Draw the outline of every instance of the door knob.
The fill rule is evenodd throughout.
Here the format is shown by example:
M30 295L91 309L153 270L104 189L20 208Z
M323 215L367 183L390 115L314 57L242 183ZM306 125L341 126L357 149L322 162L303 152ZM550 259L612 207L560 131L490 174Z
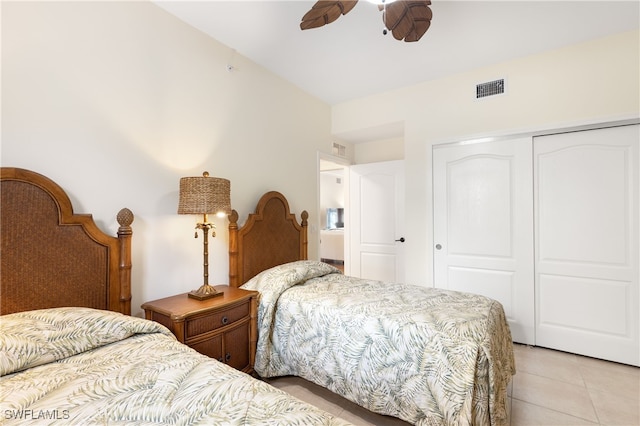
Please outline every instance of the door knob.
M403 242L401 243L405 242L405 238L403 237L402 237L399 239L394 240L397 242Z
M442 245L440 244L436 244L435 247L437 250L441 250L442 249Z

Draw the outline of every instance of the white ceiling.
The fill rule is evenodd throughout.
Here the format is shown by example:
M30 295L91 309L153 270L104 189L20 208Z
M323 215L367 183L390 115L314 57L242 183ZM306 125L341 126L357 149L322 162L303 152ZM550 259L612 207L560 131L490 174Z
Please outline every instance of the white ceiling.
M391 34L383 35L382 14L374 4L361 0L352 11L324 27L303 31L298 28L301 18L316 1L298 0L219 1L155 0L156 4L230 48L229 65L233 66L234 51L241 54L331 105L508 60L612 34L639 28L640 16L640 2L636 0L616 1L540 0L536 1L432 0L433 21L430 28L419 42L409 43L395 40Z

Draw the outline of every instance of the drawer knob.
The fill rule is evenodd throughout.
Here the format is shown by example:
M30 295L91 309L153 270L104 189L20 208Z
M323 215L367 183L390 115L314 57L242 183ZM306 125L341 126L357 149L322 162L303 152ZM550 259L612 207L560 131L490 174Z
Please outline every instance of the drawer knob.
M223 325L224 325L228 324L229 320L227 316L223 316L221 321Z
M225 359L227 362L231 359L231 355L230 353L226 353L225 358Z

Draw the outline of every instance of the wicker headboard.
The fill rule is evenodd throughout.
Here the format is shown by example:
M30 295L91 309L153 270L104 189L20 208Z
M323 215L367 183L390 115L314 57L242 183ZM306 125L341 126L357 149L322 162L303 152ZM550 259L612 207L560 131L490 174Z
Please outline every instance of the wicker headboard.
M0 178L0 234L1 238L0 315L35 309L69 306L79 306L111 310L131 315L131 243L133 215L129 209L121 209L117 216L119 227L117 238L108 235L99 229L90 214L74 214L71 201L63 189L47 177L25 169L2 167Z
M229 217L229 272L230 286L237 288L262 271L281 264L297 260L307 260L308 239L307 241L308 214L306 210L301 213L302 221L300 225L296 220L295 215L290 212L289 204L283 194L272 190L263 195L257 205L255 213L250 214L242 228L238 228L238 214L234 209Z

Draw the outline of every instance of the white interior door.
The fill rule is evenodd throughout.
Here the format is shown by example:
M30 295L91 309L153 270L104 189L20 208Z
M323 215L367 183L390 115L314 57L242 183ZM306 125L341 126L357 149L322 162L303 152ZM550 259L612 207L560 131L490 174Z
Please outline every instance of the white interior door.
M434 234L434 283L436 287L481 294L497 300L503 305L511 330L514 342L534 344L533 223L532 167L531 162L531 137L518 139L480 143L435 146L433 150Z
M639 286L638 282L639 242L639 126L635 125L538 137L534 139L536 258L535 262L536 310L536 345L640 366L639 335Z
M393 161L350 166L349 191L349 205L347 211L347 228L350 235L350 255L346 273L353 276L380 280L390 282L404 282L404 269L403 242L405 237L403 233L404 217L404 161Z

